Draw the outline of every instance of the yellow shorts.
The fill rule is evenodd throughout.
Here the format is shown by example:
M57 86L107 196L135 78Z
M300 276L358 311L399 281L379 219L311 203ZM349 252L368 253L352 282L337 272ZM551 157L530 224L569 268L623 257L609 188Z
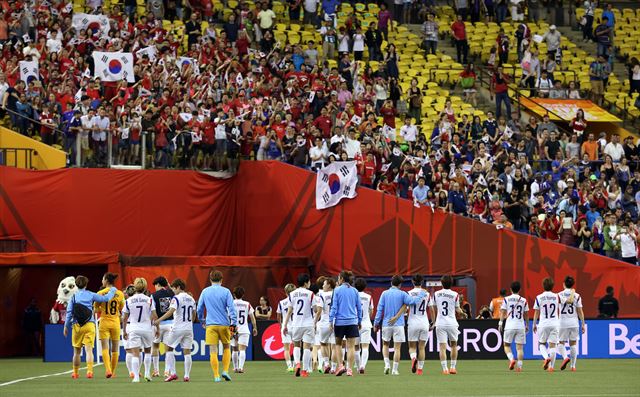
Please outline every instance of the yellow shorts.
M72 330L72 346L76 348L80 348L84 346L93 347L95 342L95 338L96 334L95 329L95 325L93 322L89 322L81 326L77 323L73 325Z
M205 338L206 345L216 345L220 342L223 344L230 344L231 335L229 326L213 325L206 327L206 340Z
M108 339L114 341L120 341L121 330L119 324L111 323L100 323L98 331L99 331L99 339L101 340Z

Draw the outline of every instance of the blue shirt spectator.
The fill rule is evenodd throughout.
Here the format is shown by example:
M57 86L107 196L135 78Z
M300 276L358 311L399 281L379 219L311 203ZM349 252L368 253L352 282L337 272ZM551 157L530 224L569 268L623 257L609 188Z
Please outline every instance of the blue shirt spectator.
M453 189L449 192L448 197L449 211L458 214L467 214L467 204L466 199L464 193L460 191L459 185L456 181L453 186Z
M430 189L425 183L425 179L422 177L418 179L418 184L417 186L413 188L413 195L414 201L420 204L427 204L427 193L428 193Z
M323 12L329 15L331 14L335 14L340 3L338 0L323 0L322 3L322 8Z

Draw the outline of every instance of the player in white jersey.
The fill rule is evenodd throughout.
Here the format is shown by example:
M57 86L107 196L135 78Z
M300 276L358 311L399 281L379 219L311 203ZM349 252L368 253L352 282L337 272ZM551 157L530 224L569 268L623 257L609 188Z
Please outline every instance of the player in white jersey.
M290 355L291 335L287 331L285 334L283 325L284 319L288 311L289 304L289 300L288 296L291 292L295 290L295 284L288 283L284 288L287 297L283 299L279 302L276 310L277 316L277 320L280 325L281 331L281 339L283 344L285 361L287 368L287 372L293 372L294 370Z
M183 280L178 278L172 282L170 286L174 294L170 302L168 311L153 323L158 326L162 323L161 322L173 316L172 323L166 337L166 365L169 373L165 379L165 382L170 382L177 379L176 368L176 360L174 350L179 345L184 356L184 366L185 374L183 380L188 383L192 364L191 351L194 337L193 328L193 322L196 317L196 311L197 305L194 299L190 294L186 292L186 284Z
M412 373L416 373L422 376L426 352L425 350L429 335L429 330L430 326L429 319L429 313L434 318L434 307L429 305L431 298L429 293L427 292L426 296L417 303L409 307L407 324L408 326L408 332L409 351L412 364ZM407 293L414 298L424 291L423 287L423 277L420 275L415 275L412 280L414 288Z
M128 346L131 350L133 355L131 364L134 376L132 382L137 383L141 380L139 379L140 359L140 351L144 349L144 376L146 381L151 381L150 370L151 372L151 348L154 338L158 336L159 330L157 326L153 327L152 322L158 319L155 310L155 304L153 298L144 295L148 284L144 278L136 278L134 282L134 286L136 293L125 301L123 324L123 338L128 341Z
M505 353L509 361L509 370L516 369L516 372L521 372L524 354L523 347L525 343L529 325L529 317L528 313L529 309L527 300L519 295L521 285L519 281L515 281L511 283L511 294L503 299L500 312L499 331L502 332L504 323L504 335L503 340ZM514 358L511 345L514 341L516 343L517 361Z
M294 346L294 352L295 376L307 377L311 371L311 348L314 342L316 324L321 314L321 310L316 305L315 295L308 289L310 286L310 275L301 273L298 277L298 288L289 294L289 305L287 313L284 319L283 328L285 334L291 327L291 335ZM302 360L302 367L300 362L301 354L301 348L303 349Z
M125 356L125 362L130 378L133 378L133 373L131 364L131 360L133 356L132 351L129 347L129 341L124 339L122 345L125 350L126 355ZM135 289L133 285L129 284L123 291L125 300L131 297L135 294ZM124 324L124 314L122 314L121 324Z
M244 297L245 291L243 287L236 287L233 292L235 298L234 303L237 315L237 329L235 334L231 341L231 345L233 349L232 356L232 360L234 368L234 372L239 373L244 373L244 366L246 358L246 350L249 343L251 332L255 338L258 333L254 310L250 303L241 299ZM253 332L249 327L249 321L251 321Z
M443 374L457 374L456 366L458 353L457 342L459 334L458 323L456 318L456 314L463 314L460 306L458 293L450 289L453 283L452 276L446 275L441 277L442 289L435 292L431 301L430 306L435 308L435 319L432 328L435 326L437 339L439 346L439 353ZM451 346L451 365L449 370L447 366L447 346Z
M564 290L558 294L560 302L560 317L559 340L558 349L563 358L563 362L560 369L564 371L570 362L571 371L575 372L578 352L577 342L580 336L585 330L585 325L583 308L581 296L573 289L575 282L574 277L566 276L564 283ZM570 357L567 357L565 342L569 342L570 348Z
M543 279L543 284L544 292L536 297L534 308L533 331L537 333L539 346L540 351L544 359L543 369L553 373L556 359L556 346L558 342L559 314L559 298L552 290L554 286L554 280L550 277ZM537 323L538 318L541 320Z
M319 341L321 346L319 353L319 361L322 366L322 370L325 374L334 373L337 367L337 359L329 360L335 343L335 336L329 320L329 315L333 294L336 284L335 279L328 277L320 277L317 283L322 289L317 296L321 305L321 314L320 319L317 325L317 333L316 337Z
M358 343L360 347L359 373L364 375L369 355L369 346L371 342L371 330L373 326L370 318L374 315L374 307L372 298L370 294L364 292L367 286L366 280L362 278L359 278L355 280L354 286L358 291L363 312L363 317L361 323L359 342ZM356 353L356 362L358 357Z

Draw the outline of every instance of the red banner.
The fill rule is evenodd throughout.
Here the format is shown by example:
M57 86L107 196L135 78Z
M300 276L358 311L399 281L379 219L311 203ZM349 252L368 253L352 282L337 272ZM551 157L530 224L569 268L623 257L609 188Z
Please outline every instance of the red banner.
M566 275L576 276L578 289L585 299L585 310L588 316L597 315L597 301L608 285L614 285L624 316L640 315L640 268L558 244L459 217L414 207L411 202L360 187L357 199L345 201L333 208L320 211L315 209L315 174L276 162L244 162L236 178L219 180L197 172L181 171L123 171L84 169L34 172L0 168L0 238L15 237L25 238L31 251L117 251L134 256L232 255L247 256L296 256L309 258L318 274L335 274L345 267L360 275L382 276L419 273L435 275L449 273L474 276L478 284L478 304L486 304L515 278L523 281L525 295L530 299L540 292L542 278L552 275L559 285Z

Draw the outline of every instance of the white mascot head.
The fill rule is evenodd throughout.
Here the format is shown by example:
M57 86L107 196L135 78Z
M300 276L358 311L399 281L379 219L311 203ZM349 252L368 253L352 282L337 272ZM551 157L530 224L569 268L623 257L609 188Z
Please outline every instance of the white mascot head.
M77 291L78 289L75 282L75 277L65 277L59 284L57 290L57 297L50 314L50 323L57 324L64 323L67 304L72 297Z
M57 297L56 301L60 303L66 304L68 302L78 289L75 283L75 277L65 277L60 283L57 290Z

